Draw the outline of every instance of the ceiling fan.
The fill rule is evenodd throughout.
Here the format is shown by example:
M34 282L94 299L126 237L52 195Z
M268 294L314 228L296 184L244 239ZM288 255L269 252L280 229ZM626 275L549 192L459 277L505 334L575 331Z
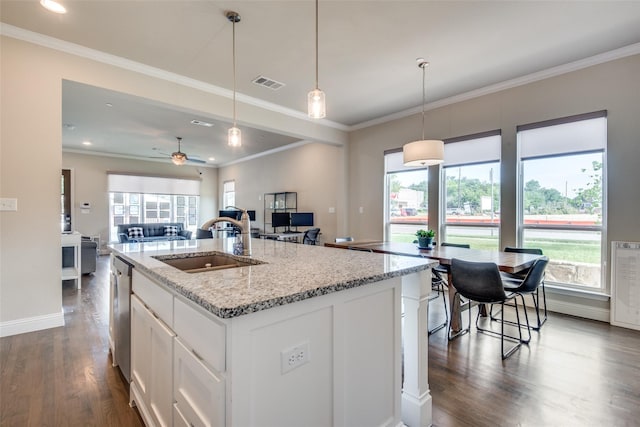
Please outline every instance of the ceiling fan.
M179 166L183 164L188 161L194 163L198 163L205 164L206 161L198 159L193 159L188 157L186 153L181 152L181 145L182 137L175 137L178 141L178 151L172 153L170 156L171 159L174 164Z

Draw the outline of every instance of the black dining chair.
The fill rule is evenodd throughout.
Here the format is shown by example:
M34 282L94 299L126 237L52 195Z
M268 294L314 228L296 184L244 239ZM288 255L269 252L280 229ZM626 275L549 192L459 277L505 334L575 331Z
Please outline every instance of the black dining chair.
M430 301L437 299L441 294L444 307L445 319L444 323L441 323L428 330L428 335L432 335L434 333L447 326L449 319L448 309L445 295L446 293L447 280L444 276L448 277L449 269L446 265L439 264L432 269L432 293L429 298ZM442 242L439 246L446 246L466 248L470 248L470 244L459 244Z
M303 237L303 244L312 245L316 245L318 242L319 238L318 236L320 232L320 228L312 228L307 230L306 230Z
M547 311L546 294L544 280L544 276L540 285L535 294L531 294L535 308L537 324L532 328L538 331L547 320ZM517 281L522 281L527 275L531 268L529 268L517 273L501 273L504 279L508 280L508 284L507 289L514 287ZM503 252L522 253L538 255L543 255L542 249L536 248L523 248L506 246ZM543 313L542 318L540 313L541 309L540 298L540 288L542 291L542 297Z
M537 295L544 282L545 271L549 261L548 257L544 256L543 257L536 259L532 265L527 271L525 276L523 279L517 278L513 279L502 275L503 285L506 291L517 293L521 295L532 295L535 304L537 299L536 295ZM534 330L538 330L541 328L531 325L530 328ZM490 314L492 320L497 320L494 316L491 309ZM513 322L505 321L505 322L514 324ZM526 312L526 305L524 305L525 310ZM538 311L536 304L536 312Z
M451 277L455 290L454 299L458 302L460 295L468 300L483 304L501 304L501 323L500 332L480 327L479 323L480 313L479 309L476 319L476 328L479 332L501 336L501 357L505 359L518 350L523 343L527 344L531 338L527 313L524 309L526 327L520 324L520 315L517 300L519 296L524 306L524 298L521 293L505 291L500 273L495 263L477 262L466 261L454 258L451 262ZM504 317L504 303L513 301L516 311L518 337L505 334L504 328L505 324ZM452 340L471 331L471 303L468 307L469 318L467 327L451 336L451 327L448 328L448 338ZM505 340L516 342L513 346L505 351ZM524 340L522 334L524 328L529 336Z

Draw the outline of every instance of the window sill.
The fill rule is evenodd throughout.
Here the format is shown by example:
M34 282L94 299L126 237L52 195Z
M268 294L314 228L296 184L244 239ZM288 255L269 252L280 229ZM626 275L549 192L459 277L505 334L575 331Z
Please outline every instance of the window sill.
M604 301L608 301L610 299L610 295L606 293L602 290L589 290L573 288L559 283L555 283L545 282L545 288L551 293L583 298L594 300Z

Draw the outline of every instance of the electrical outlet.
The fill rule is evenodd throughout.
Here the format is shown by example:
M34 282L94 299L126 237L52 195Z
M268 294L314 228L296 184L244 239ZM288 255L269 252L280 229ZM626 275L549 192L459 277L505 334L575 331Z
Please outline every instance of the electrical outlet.
M281 351L281 373L284 374L310 361L310 346L308 340L302 343L290 348Z

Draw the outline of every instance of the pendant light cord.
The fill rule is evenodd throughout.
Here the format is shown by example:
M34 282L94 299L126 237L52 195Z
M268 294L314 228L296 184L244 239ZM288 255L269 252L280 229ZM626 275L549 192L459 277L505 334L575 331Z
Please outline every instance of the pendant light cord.
M232 57L233 79L233 126L236 127L236 66L235 31L236 18L234 18L232 22Z
M318 4L318 0L316 0L315 4L316 8L315 13L315 35L316 47L315 51L316 55L316 65L315 63L316 69L316 77L315 88L318 89L318 77L319 73L318 60L318 52L319 48L318 39L318 9L319 11Z
M421 65L423 77L422 82L422 140L425 140L425 104L426 100L425 91L425 79L426 71L425 73L426 64Z

